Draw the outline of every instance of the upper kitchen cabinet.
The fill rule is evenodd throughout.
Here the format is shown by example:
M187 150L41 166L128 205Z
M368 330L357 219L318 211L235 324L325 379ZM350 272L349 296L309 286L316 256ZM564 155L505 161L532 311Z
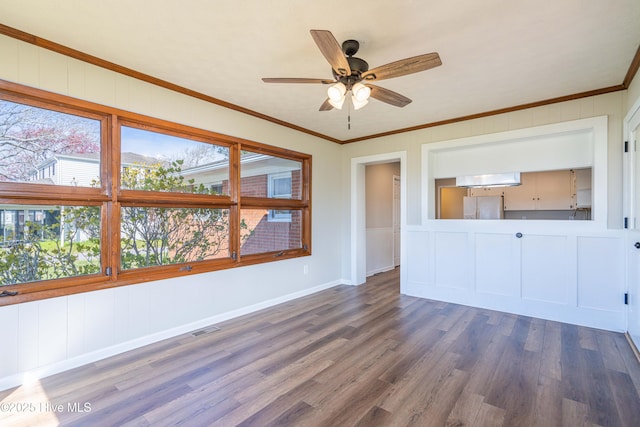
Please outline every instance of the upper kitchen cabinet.
M471 196L502 196L504 191L504 187L484 187L482 188L471 188L469 192Z
M557 171L533 172L521 173L521 185L517 186L504 188L504 207L505 211L562 210L569 210L575 208L574 192L572 187L573 175L572 170L559 170Z

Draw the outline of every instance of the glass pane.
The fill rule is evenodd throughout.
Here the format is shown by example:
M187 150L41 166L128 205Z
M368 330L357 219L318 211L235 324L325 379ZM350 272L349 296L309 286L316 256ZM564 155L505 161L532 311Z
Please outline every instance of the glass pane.
M135 207L122 207L121 212L121 261L123 270L144 267L165 265L203 260L229 257L229 209Z
M100 272L100 207L13 205L0 205L0 285L4 285L92 274Z
M229 194L229 148L207 143L124 126L121 129L121 187L125 189L204 194Z
M241 214L241 255L245 255L290 249L301 248L302 211L296 210L242 209Z
M11 182L23 182L54 185L70 185L86 187L98 185L100 178L100 121L16 103L0 99L0 181Z
M277 198L293 199L300 200L302 194L301 190L302 180L301 174L302 162L287 159L248 151L243 151L241 155L241 196Z

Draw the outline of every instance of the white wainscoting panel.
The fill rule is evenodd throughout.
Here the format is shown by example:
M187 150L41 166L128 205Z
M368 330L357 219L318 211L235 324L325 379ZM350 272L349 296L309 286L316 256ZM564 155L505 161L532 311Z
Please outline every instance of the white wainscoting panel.
M462 289L471 289L471 278L469 272L470 267L469 262L469 237L467 233L457 232L436 232L434 254L436 267L435 272L436 284L439 286Z
M624 242L620 239L601 237L578 237L578 250L577 254L578 270L578 306L586 308L614 312L619 311L620 304L624 299L625 288L624 283L625 255Z
M475 289L479 293L502 296L515 297L520 295L519 279L521 275L518 261L520 257L520 245L518 240L513 234L485 233L477 233L475 237Z
M540 301L549 303L566 305L569 301L570 288L574 289L576 284L570 283L568 271L570 263L570 253L566 236L530 235L525 235L521 238L522 246L521 264L522 268L522 299L527 300Z
M406 238L403 236L406 242L406 265L402 265L401 268L406 270L407 279L409 283L424 285L433 283L433 279L430 277L430 273L433 273L433 268L429 267L433 260L429 256L430 252L429 250L431 238L429 232L423 231L417 231L405 234Z
M489 221L480 224L472 220L452 220L448 221L430 221L428 226L407 227L404 237L407 245L406 272L401 283L401 290L403 294L496 310L620 332L626 331L626 307L622 302L626 283L625 236L623 230L608 230L596 232L588 228L582 229L577 225L553 221Z

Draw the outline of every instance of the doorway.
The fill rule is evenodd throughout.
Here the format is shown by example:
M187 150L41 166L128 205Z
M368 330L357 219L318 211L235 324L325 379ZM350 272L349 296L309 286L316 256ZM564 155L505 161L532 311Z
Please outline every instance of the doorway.
M350 281L352 285L358 285L366 282L367 270L367 231L366 227L367 211L366 188L366 166L372 165L399 162L400 166L399 178L399 212L398 216L399 228L398 244L401 264L405 251L403 250L404 240L403 236L406 224L406 152L394 152L351 159L351 217L350 224L351 228L350 237L350 266L351 274ZM396 244L392 241L391 246ZM401 283L403 276L401 272Z

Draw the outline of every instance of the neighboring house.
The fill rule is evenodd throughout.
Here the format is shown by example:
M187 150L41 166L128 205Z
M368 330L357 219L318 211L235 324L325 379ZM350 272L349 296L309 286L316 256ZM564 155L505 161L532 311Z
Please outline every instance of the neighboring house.
M296 198L301 194L300 183L300 164L286 159L259 154L244 154L242 160L241 192L243 196L275 198ZM253 210L243 211L243 219L246 226L241 251L243 255L278 250L285 248L299 247L301 224L301 217L288 210ZM92 186L99 182L100 170L100 153L84 153L82 154L56 154L40 163L30 176L29 182L53 185ZM0 210L0 245L21 240L24 236L25 226L28 222L34 222L44 225L56 224L61 211L59 207L46 207L35 209L13 205L12 209ZM210 163L183 169L182 176L187 180L193 180L193 185L202 185L219 194L228 194L229 184L228 162L225 158ZM130 152L122 153L122 169L161 163L159 159Z
M301 187L300 164L286 159L259 154L243 154L241 161L241 193L242 197L291 198L299 198L301 194ZM242 211L242 218L246 226L241 249L243 255L293 248L300 245L301 216L288 210L260 210L252 209ZM194 185L202 184L208 188L220 194L228 194L229 183L228 163L225 158L211 163L183 170L182 175L187 179L194 179Z
M90 187L97 184L100 178L100 153L81 153L77 154L56 154L40 163L29 177L28 182L40 184ZM7 245L23 239L27 222L37 223L43 226L57 224L62 211L59 206L43 206L39 209L35 209L31 206L12 205L10 209L0 209L0 246ZM139 167L143 164L157 163L158 159L133 153L122 153L122 159L123 167ZM64 239L64 232L61 237Z

